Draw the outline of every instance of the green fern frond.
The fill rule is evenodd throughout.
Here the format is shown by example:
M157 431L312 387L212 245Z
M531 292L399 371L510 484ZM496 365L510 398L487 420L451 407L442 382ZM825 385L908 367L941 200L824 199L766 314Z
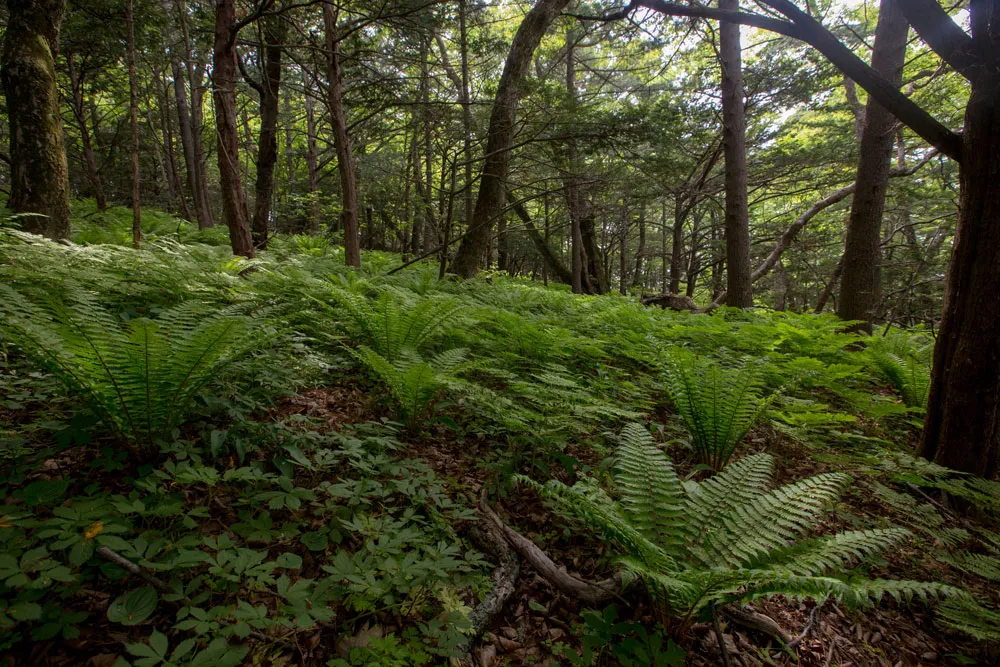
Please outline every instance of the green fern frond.
M699 462L710 466L716 470L722 470L744 438L773 400L773 396L763 397L765 383L761 367L757 362L741 362L727 369L715 360L700 360L675 347L664 360L665 387L670 398L691 436L692 446Z
M74 391L80 394L90 406L117 434L137 447L147 447L160 438L165 438L181 420L195 394L216 376L217 372L267 338L250 335L250 320L232 310L214 310L190 301L163 312L157 319L137 318L124 325L84 290L71 288L66 300L50 297L33 300L6 286L0 286L3 335L22 347Z
M993 609L983 606L967 595L954 597L940 604L936 610L937 621L942 625L962 632L982 641L1000 641L1000 610Z
M683 492L680 481L669 458L657 448L650 434L639 424L630 424L623 429L615 463L615 482L622 495L621 504L630 522L650 540L664 544L676 543L682 538L677 529L678 519L682 512Z
M909 538L910 532L903 528L852 531L807 539L801 537L812 530L824 509L839 497L851 478L839 473L821 474L769 491L774 459L762 453L731 464L724 472L702 483L680 483L671 463L640 424L625 427L615 459L614 481L621 500L616 500L602 490L595 480L586 478L569 487L554 480L542 485L520 475L516 480L536 490L559 513L583 522L618 548L617 562L625 568L629 579L642 579L655 597L664 601L671 612L687 617L708 605L777 594L799 597L836 597L852 604L867 604L886 595L899 599L930 598L957 594L957 590L937 583L870 580L837 575Z

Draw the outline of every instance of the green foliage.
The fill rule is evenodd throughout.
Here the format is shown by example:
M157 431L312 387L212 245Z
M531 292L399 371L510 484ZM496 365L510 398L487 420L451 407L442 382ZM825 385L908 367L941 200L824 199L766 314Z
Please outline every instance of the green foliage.
M779 594L795 597L835 597L851 605L868 604L887 594L897 599L925 598L954 594L955 590L943 584L888 580L873 580L848 574L851 564L863 561L906 540L910 532L900 528L861 530L807 538L802 535L814 525L826 506L838 498L850 480L846 475L835 473L821 474L769 491L774 459L762 453L734 462L721 473L701 483L680 481L669 458L658 449L645 428L632 424L623 431L614 469L615 486L621 500L611 498L591 479L568 487L554 480L542 486L522 476L519 480L538 490L560 513L576 518L616 545L618 561L630 575L641 579L666 610L684 621L712 605Z
M601 611L588 610L582 613L584 624L580 650L575 647L563 647L559 653L569 664L584 667L596 665L619 665L623 667L673 667L685 665L686 652L671 640L663 636L659 630L647 628L641 623L620 621L615 607L610 606Z
M390 390L395 400L400 418L410 426L414 426L421 418L425 417L441 390L455 383L454 372L465 360L467 350L462 348L448 350L434 356L426 361L415 350L403 348L393 363L374 350L366 346L362 346L353 352Z
M967 596L959 596L943 603L937 607L937 619L942 625L965 633L979 640L996 642L1000 640L1000 610L988 608Z
M759 363L745 361L729 364L714 359L698 358L679 349L665 352L664 371L667 393L684 423L691 437L691 445L698 461L718 471L724 468L748 432L756 424L774 397L763 398L765 379Z
M911 332L905 333L894 332L881 337L873 337L868 343L868 353L872 364L881 376L886 380L899 392L907 406L922 409L926 406L930 384L933 343L929 336Z
M5 338L17 344L84 399L115 433L140 450L170 435L171 430L182 421L193 397L218 371L260 342L260 331L252 334L252 320L232 312L215 312L193 301L162 312L156 319L140 318L128 321L124 327L87 292L75 289L66 301L48 297L33 299L5 286L0 286L4 319L1 330Z

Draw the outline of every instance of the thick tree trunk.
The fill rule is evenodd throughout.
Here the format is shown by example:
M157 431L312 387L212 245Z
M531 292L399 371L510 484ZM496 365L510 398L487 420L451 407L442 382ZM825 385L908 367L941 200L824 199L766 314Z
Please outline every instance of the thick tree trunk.
M138 94L136 78L134 23L133 0L126 0L127 56L129 88L130 157L131 197L132 201L133 221L132 229L133 239L133 247L139 249L141 242L141 212L140 189L139 150L138 117Z
M252 226L252 234L255 247L266 249L269 231L269 224L274 188L274 172L278 157L277 148L277 126L280 82L281 82L281 58L285 29L281 16L268 16L263 21L263 75L260 82L260 125L258 145L254 208Z
M69 237L69 200L68 165L64 146L60 108L56 84L55 55L58 49L59 29L65 5L64 0L7 0L8 18L0 64L0 76L5 93L10 130L11 194L9 205L16 213L34 213L21 219L22 230L58 239Z
M978 79L972 81L972 92L966 111L961 182L960 213L948 275L943 314L935 348L931 384L921 448L922 456L948 467L988 478L996 474L1000 449L1000 297L1000 165L1000 75L985 66ZM993 0L994 12L1000 9L1000 2ZM1000 25L993 30L1000 34Z
M722 99L725 175L725 238L726 244L728 305L739 308L748 308L753 306L750 257L749 222L747 187L744 95L741 58L740 25L723 21L720 26L720 57L722 73ZM739 0L719 0L719 9L724 10L739 10Z
M213 57L213 97L215 102L218 160L224 214L229 231L233 254L250 258L254 257L254 249L250 231L248 209L241 178L239 159L239 139L237 125L236 92L237 66L235 44L235 0L219 0L217 5Z
M341 225L344 232L345 260L348 266L357 267L361 266L360 251L358 193L352 149L348 133L346 115L343 103L343 87L339 48L340 38L338 34L336 9L330 4L324 4L323 9L324 26L326 38L328 81L328 94L327 98L333 131L335 148L338 160L338 171L340 176L342 200Z
M846 235L843 272L837 314L841 319L864 321L859 328L870 333L872 320L879 301L881 252L880 233L894 141L896 121L892 114L870 97L865 109L854 197ZM902 83L902 69L905 59L908 24L899 7L900 0L882 0L872 55L872 68L898 88Z
M484 164L472 224L462 241L452 265L452 271L463 278L470 278L476 274L488 244L493 223L501 214L504 204L505 183L516 126L515 121L517 107L524 85L524 81L534 52L551 23L568 4L570 0L540 0L527 14L515 34L498 87L488 130Z

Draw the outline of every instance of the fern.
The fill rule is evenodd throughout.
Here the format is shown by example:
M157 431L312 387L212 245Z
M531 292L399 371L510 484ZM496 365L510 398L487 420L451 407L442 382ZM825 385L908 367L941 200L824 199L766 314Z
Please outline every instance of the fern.
M904 528L862 530L802 539L818 520L827 505L837 499L850 480L845 474L822 474L775 489L769 489L774 460L764 453L742 459L704 483L680 482L668 457L660 450L642 426L632 424L624 429L615 459L614 478L618 499L612 499L592 480L583 480L569 487L553 480L542 486L520 475L518 480L533 487L562 514L575 518L597 531L618 548L618 560L629 577L641 580L669 611L687 622L699 611L711 605L780 594L795 597L835 597L853 605L869 604L886 595L902 600L952 595L958 592L946 585L911 581L880 580L843 576L853 565L894 547L911 536Z
M933 342L924 339L918 335L891 334L880 338L872 338L868 344L868 354L875 369L899 392L907 406L921 409L926 406L930 385Z
M760 364L744 362L728 368L712 360L698 360L676 348L671 356L666 359L664 371L667 392L691 436L691 443L698 461L718 471L724 468L749 430L759 419L774 397L763 398L764 380Z
M79 394L116 434L140 450L167 436L182 420L195 393L214 378L216 373L259 342L259 335L250 336L250 319L230 312L209 312L206 307L189 302L165 311L157 319L137 318L122 326L120 320L100 306L92 296L83 290L73 289L65 301L54 298L30 299L7 286L0 285L0 311L4 316L0 332L41 363L73 391Z
M457 380L454 374L466 358L467 350L463 348L447 350L425 361L421 355L411 349L403 349L394 363L370 347L362 346L351 352L387 386L396 402L400 418L412 427L427 414L433 402L442 390Z
M339 290L336 295L339 301L346 309L360 329L366 345L392 364L399 361L406 350L420 351L428 339L456 317L461 310L460 304L450 300L441 301L425 300L410 309L403 306L388 292L382 292L373 303L365 298Z
M937 610L937 621L942 625L965 633L979 640L986 641L1000 641L1000 610L985 607L967 595L954 597L940 605Z

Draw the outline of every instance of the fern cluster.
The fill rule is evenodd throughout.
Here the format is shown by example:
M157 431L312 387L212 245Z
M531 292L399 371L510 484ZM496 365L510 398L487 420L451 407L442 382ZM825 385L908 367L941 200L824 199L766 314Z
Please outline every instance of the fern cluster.
M715 360L698 358L675 347L665 355L664 370L665 386L670 398L691 436L691 444L698 461L718 471L724 468L750 429L757 422L774 397L764 397L765 381L760 363L740 362L726 366Z
M887 594L898 599L935 597L957 593L954 589L938 583L871 579L847 574L851 566L905 541L911 533L901 528L859 530L803 539L816 524L825 507L837 499L851 480L841 473L821 474L772 490L773 460L768 454L752 455L731 464L721 473L701 483L680 481L670 461L642 426L633 424L623 430L613 475L618 499L607 494L594 480L585 480L568 487L555 480L542 485L522 476L518 479L536 489L561 513L581 521L617 546L618 561L630 575L643 581L656 599L684 624L705 607L777 594L795 597L835 597L849 604L867 604Z
M252 332L251 319L233 312L212 312L200 304L190 301L161 313L156 319L141 318L129 320L125 325L84 290L72 290L65 300L57 298L32 299L5 285L0 285L0 334L23 349L87 402L116 434L139 450L166 436L182 419L193 397L218 371L260 342L261 331Z
M933 340L919 334L892 333L882 337L873 337L868 343L868 353L872 364L879 374L899 392L905 404L910 407L923 409L926 405L930 386Z

